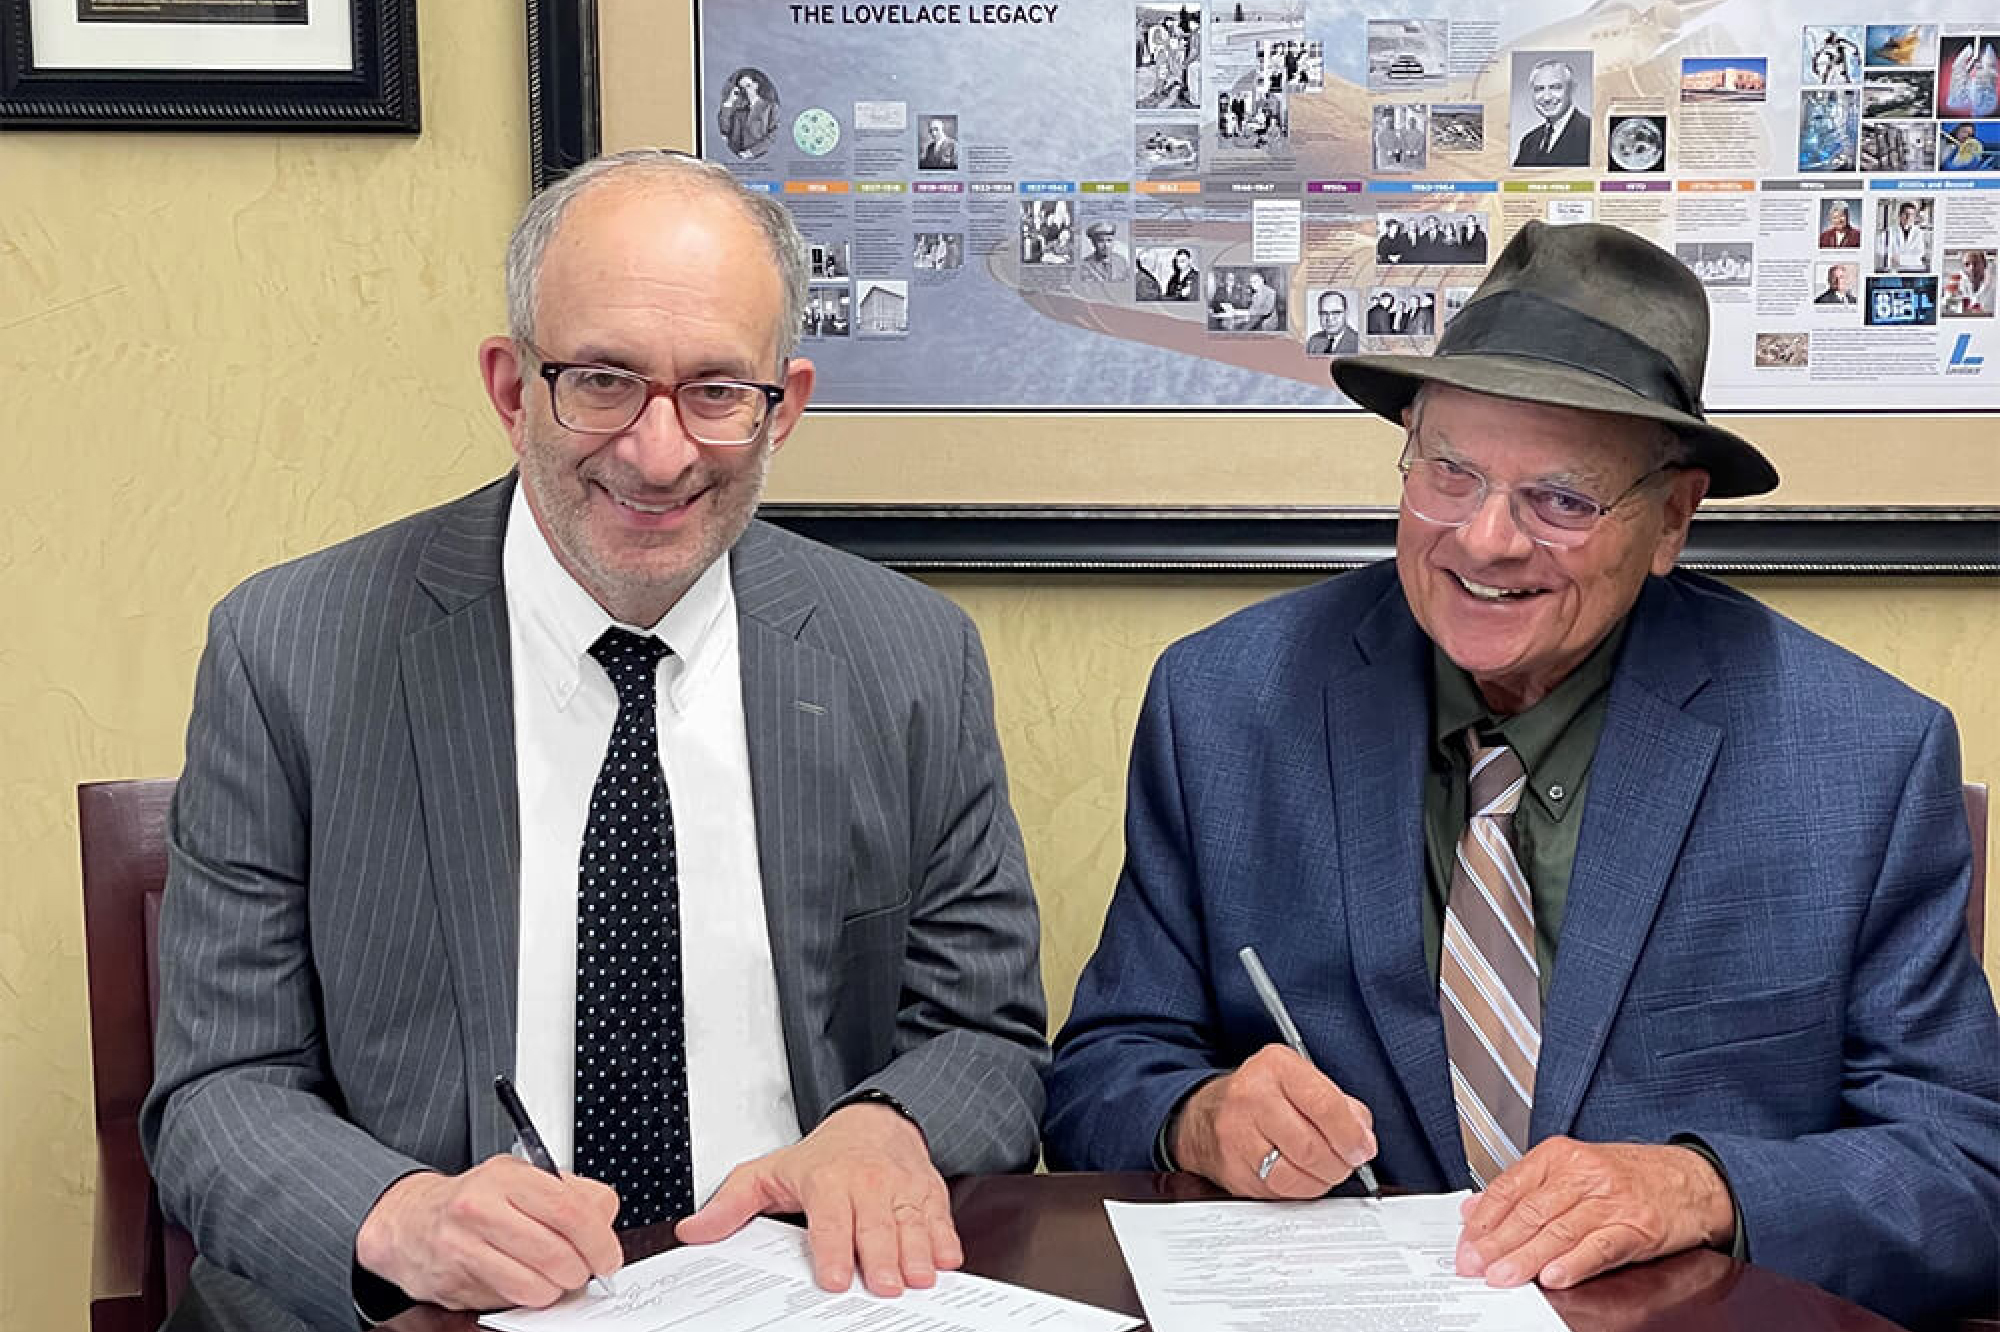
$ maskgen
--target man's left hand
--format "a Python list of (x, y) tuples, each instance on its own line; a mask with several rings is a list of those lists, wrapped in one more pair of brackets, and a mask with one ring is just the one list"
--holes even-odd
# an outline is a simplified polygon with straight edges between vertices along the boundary
[(1484, 1276), (1490, 1286), (1515, 1286), (1537, 1280), (1548, 1289), (1566, 1288), (1612, 1268), (1707, 1245), (1729, 1245), (1734, 1233), (1734, 1205), (1724, 1180), (1702, 1155), (1686, 1147), (1631, 1144), (1591, 1144), (1557, 1136), (1539, 1144), (1461, 1208), (1464, 1225), (1455, 1262), (1459, 1275)]
[(863, 1102), (838, 1109), (798, 1143), (742, 1164), (732, 1171), (709, 1202), (675, 1227), (677, 1237), (687, 1243), (711, 1243), (735, 1232), (759, 1213), (805, 1213), (815, 1279), (824, 1290), (845, 1291), (858, 1267), (867, 1290), (890, 1297), (909, 1287), (931, 1287), (939, 1270), (956, 1269), (964, 1257), (950, 1214), (948, 1193), (918, 1128), (891, 1107)]

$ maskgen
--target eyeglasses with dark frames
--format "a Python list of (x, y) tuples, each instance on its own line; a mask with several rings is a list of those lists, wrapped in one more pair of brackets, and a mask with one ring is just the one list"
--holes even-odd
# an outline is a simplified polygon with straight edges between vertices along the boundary
[[(1678, 469), (1680, 464), (1669, 463), (1651, 469), (1607, 503), (1576, 490), (1547, 482), (1527, 482), (1509, 489), (1508, 496), (1512, 519), (1530, 539), (1544, 546), (1569, 549), (1582, 545), (1606, 516), (1662, 474)], [(1397, 466), (1404, 479), (1405, 505), (1415, 517), (1435, 525), (1454, 528), (1465, 527), (1482, 510), (1493, 483), (1478, 470), (1452, 459), (1417, 456), (1417, 440), (1411, 435)]]
[(655, 397), (670, 397), (684, 431), (697, 442), (718, 447), (743, 447), (759, 439), (773, 409), (785, 399), (784, 387), (751, 381), (705, 377), (667, 384), (626, 369), (594, 363), (553, 361), (531, 344), (523, 344), (538, 363), (538, 376), (548, 384), (553, 417), (561, 427), (578, 433), (608, 435), (623, 432), (637, 422)]

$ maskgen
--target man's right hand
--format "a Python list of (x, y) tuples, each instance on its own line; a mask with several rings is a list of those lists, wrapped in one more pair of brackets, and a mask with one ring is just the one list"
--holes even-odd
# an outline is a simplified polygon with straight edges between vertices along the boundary
[[(1202, 1085), (1184, 1103), (1170, 1135), (1173, 1157), (1181, 1168), (1202, 1174), (1236, 1196), (1259, 1198), (1308, 1198), (1323, 1195), (1377, 1153), (1370, 1111), (1286, 1046), (1270, 1044), (1233, 1072)], [(1258, 1166), (1274, 1146), (1281, 1154), (1265, 1178), (1259, 1178)]]
[(622, 1263), (622, 1250), (612, 1227), (619, 1206), (615, 1191), (601, 1183), (567, 1174), (557, 1178), (511, 1156), (496, 1156), (457, 1176), (424, 1171), (401, 1178), (381, 1195), (362, 1223), (355, 1245), (359, 1266), (395, 1284), (411, 1298), (456, 1309), (486, 1309), (509, 1306), (544, 1307), (598, 1275), (613, 1273)]

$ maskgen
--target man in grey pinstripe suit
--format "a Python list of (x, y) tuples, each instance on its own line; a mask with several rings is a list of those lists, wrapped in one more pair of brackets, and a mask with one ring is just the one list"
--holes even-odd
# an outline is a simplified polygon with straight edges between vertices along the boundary
[(807, 264), (785, 210), (694, 159), (648, 150), (593, 162), (531, 203), (509, 250), (510, 335), (481, 346), (482, 374), (519, 457), (518, 477), (249, 580), (213, 613), (172, 825), (170, 881), (162, 921), (158, 1079), (142, 1127), (167, 1212), (192, 1230), (202, 1255), (184, 1316), (199, 1327), (348, 1327), (422, 1299), (456, 1307), (546, 1303), (619, 1264), (611, 1189), (575, 1175), (547, 1176), (506, 1153), (513, 1132), (489, 1092), (496, 1073), (514, 1075), (559, 1161), (570, 1159), (578, 835), (617, 703), (586, 646), (613, 624), (663, 638), (658, 730), (677, 832), (696, 1213), (678, 1228), (691, 1243), (720, 1238), (759, 1212), (805, 1212), (821, 1284), (896, 1293), (961, 1260), (941, 1176), (1022, 1168), (1034, 1159), (1045, 1053), (1036, 914), (1005, 786), (982, 650), (963, 612), (907, 579), (752, 521), (767, 462), (806, 406), (814, 367), (793, 358)]

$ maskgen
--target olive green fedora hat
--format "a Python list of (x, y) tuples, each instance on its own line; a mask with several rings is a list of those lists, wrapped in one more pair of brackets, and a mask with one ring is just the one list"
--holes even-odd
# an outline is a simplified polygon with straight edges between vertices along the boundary
[(1664, 423), (1686, 443), (1689, 463), (1709, 472), (1711, 498), (1762, 495), (1778, 486), (1777, 472), (1753, 444), (1706, 421), (1701, 396), (1709, 335), (1708, 304), (1700, 280), (1673, 256), (1630, 231), (1600, 223), (1553, 225), (1530, 220), (1501, 252), (1484, 281), (1447, 325), (1432, 356), (1367, 354), (1337, 358), (1330, 367), (1334, 383), (1354, 402), (1397, 424), (1421, 384), (1429, 381), (1505, 398), (1627, 415)]

